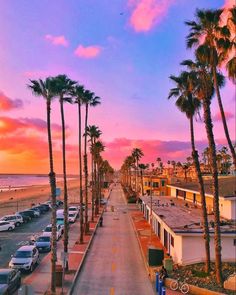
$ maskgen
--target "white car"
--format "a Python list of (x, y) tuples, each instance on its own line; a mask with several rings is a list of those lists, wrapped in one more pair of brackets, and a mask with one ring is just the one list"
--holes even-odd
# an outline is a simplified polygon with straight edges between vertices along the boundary
[(70, 206), (68, 209), (69, 214), (72, 213), (76, 214), (76, 218), (78, 216), (79, 212), (79, 208), (76, 206)]
[(15, 227), (14, 223), (13, 223), (6, 221), (0, 221), (0, 231), (10, 231), (14, 229)]
[[(51, 238), (52, 232), (52, 226), (50, 223), (45, 229), (44, 231), (43, 229), (43, 236), (50, 236)], [(59, 224), (57, 224), (57, 233), (56, 231), (57, 236), (57, 240), (59, 240), (63, 233), (63, 229), (61, 225)]]
[(23, 246), (18, 249), (12, 257), (9, 263), (9, 267), (13, 269), (19, 269), (26, 270), (31, 272), (33, 271), (35, 266), (39, 263), (39, 253), (35, 245), (27, 245), (27, 246)]
[(14, 223), (15, 227), (17, 227), (21, 225), (22, 223), (23, 225), (23, 219), (21, 215), (13, 214), (15, 215), (6, 215), (0, 219), (0, 221), (5, 221), (9, 222)]
[(69, 212), (68, 219), (70, 223), (74, 223), (76, 221), (77, 215), (78, 214)]

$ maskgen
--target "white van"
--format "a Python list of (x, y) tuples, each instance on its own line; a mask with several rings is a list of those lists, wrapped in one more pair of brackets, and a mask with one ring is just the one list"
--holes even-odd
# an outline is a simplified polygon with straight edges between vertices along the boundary
[(64, 218), (64, 209), (60, 209), (56, 211), (56, 218)]

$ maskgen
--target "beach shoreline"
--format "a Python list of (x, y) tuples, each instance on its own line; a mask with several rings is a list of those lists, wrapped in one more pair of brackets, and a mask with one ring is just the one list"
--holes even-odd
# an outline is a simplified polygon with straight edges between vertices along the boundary
[[(51, 196), (51, 191), (49, 183), (44, 185), (34, 185), (15, 190), (1, 191), (0, 194), (0, 217), (6, 214), (12, 214), (18, 211), (22, 210), (26, 208), (30, 208), (34, 204), (38, 204), (50, 200)], [(68, 188), (69, 202), (78, 203), (79, 201), (79, 182), (76, 178), (72, 180), (68, 180), (67, 184)], [(56, 198), (63, 200), (63, 181), (58, 181), (56, 187), (61, 189), (61, 196)]]

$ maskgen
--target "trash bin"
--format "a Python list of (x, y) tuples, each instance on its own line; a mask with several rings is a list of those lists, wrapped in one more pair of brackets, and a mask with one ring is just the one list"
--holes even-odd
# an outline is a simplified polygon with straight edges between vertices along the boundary
[(62, 285), (63, 273), (63, 269), (61, 265), (56, 265), (56, 274), (55, 272), (56, 276), (56, 285), (57, 287), (61, 287)]

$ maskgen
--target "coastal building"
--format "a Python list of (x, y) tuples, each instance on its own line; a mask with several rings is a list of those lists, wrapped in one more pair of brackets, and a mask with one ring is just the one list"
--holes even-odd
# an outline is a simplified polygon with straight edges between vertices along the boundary
[[(228, 219), (236, 220), (236, 176), (228, 176), (224, 177), (219, 177), (219, 205), (220, 213), (221, 217)], [(188, 183), (180, 182), (178, 183), (166, 185), (169, 189), (168, 194), (173, 198), (177, 199), (181, 199), (187, 202), (194, 204), (201, 205), (201, 197), (199, 191), (198, 182), (186, 182)], [(204, 180), (204, 184), (206, 196), (206, 200), (207, 208), (209, 214), (213, 212), (213, 199), (212, 186), (212, 182), (210, 178)]]
[[(140, 209), (143, 213), (145, 217), (152, 226), (153, 230), (160, 240), (166, 250), (173, 259), (174, 263), (185, 265), (194, 263), (203, 262), (205, 258), (205, 252), (203, 234), (203, 229), (201, 225), (201, 209), (196, 204), (187, 202), (182, 199), (168, 196), (143, 196), (141, 199)], [(222, 255), (222, 260), (225, 261), (231, 262), (235, 261), (236, 233), (236, 225), (232, 221), (226, 220), (222, 220), (221, 229)], [(213, 261), (215, 256), (214, 249), (214, 227), (212, 227), (214, 223), (214, 217), (212, 213), (208, 218), (210, 226), (210, 240), (211, 258)]]

